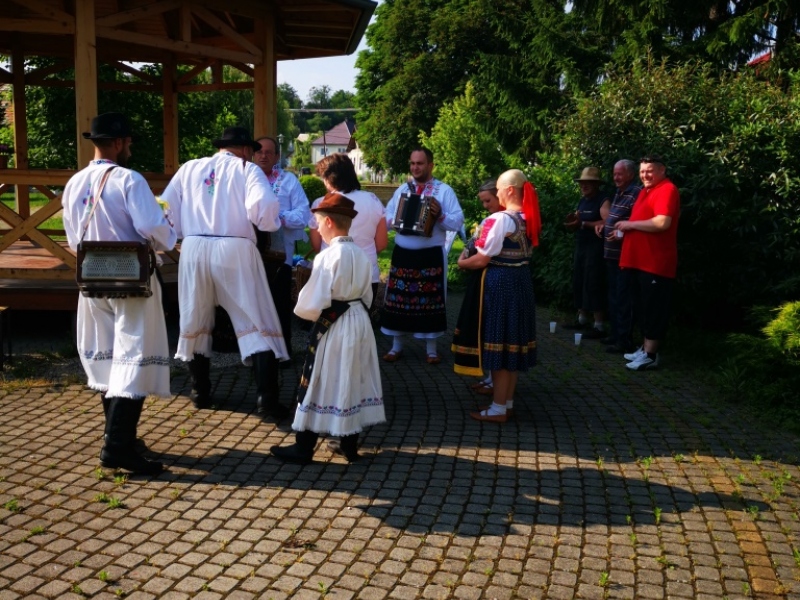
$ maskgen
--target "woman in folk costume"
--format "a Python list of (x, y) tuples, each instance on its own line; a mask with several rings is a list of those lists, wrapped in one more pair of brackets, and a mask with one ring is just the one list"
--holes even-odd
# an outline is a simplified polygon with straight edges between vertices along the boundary
[(292, 427), (296, 432), (296, 442), (289, 446), (272, 446), (271, 453), (283, 461), (305, 464), (311, 463), (319, 433), (325, 433), (342, 438), (339, 443), (330, 445), (333, 451), (343, 455), (350, 463), (358, 459), (357, 446), (358, 435), (364, 427), (384, 422), (385, 416), (376, 345), (367, 308), (372, 300), (372, 271), (369, 259), (348, 234), (352, 220), (357, 214), (353, 201), (337, 193), (329, 193), (313, 211), (317, 220), (319, 233), (329, 246), (315, 257), (311, 277), (299, 294), (295, 314), (304, 319), (314, 321), (298, 393), (298, 405)]
[(497, 180), (497, 196), (506, 209), (486, 219), (476, 246), (477, 253), (469, 257), (461, 256), (457, 264), (464, 269), (485, 269), (480, 348), (482, 367), (491, 371), (493, 382), (493, 403), (484, 409), (469, 414), (478, 421), (507, 422), (508, 410), (513, 409), (513, 398), (519, 374), (534, 366), (536, 361), (535, 302), (529, 262), (533, 247), (538, 246), (538, 238), (541, 228), (538, 201), (535, 190), (522, 171), (515, 169), (504, 172)]
[[(451, 348), (454, 355), (454, 372), (462, 375), (483, 376), (480, 347), (481, 331), (481, 309), (483, 301), (483, 286), (486, 268), (472, 271), (468, 280), (463, 302), (454, 332)], [(490, 216), (504, 208), (497, 197), (497, 187), (496, 180), (492, 179), (483, 183), (479, 189), (478, 196)], [(462, 256), (466, 258), (473, 255), (477, 252), (475, 244), (480, 237), (486, 218), (476, 228), (473, 235), (466, 243)], [(493, 389), (491, 371), (487, 377), (471, 385), (470, 389), (481, 395), (493, 395)]]

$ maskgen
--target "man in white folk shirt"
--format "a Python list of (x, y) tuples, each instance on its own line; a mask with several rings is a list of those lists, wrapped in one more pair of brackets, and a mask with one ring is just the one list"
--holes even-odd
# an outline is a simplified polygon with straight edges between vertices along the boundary
[(430, 238), (397, 232), (381, 318), (381, 332), (394, 338), (392, 348), (383, 357), (383, 361), (394, 362), (402, 358), (404, 333), (413, 333), (414, 337), (426, 340), (426, 363), (437, 364), (442, 361), (437, 350), (437, 340), (447, 330), (446, 307), (447, 259), (445, 252), (447, 231), (459, 231), (463, 224), (463, 213), (457, 198), (451, 187), (432, 176), (434, 165), (432, 152), (426, 148), (415, 148), (410, 155), (410, 173), (413, 179), (396, 190), (386, 209), (387, 227), (392, 228), (401, 194), (409, 193), (433, 197), (431, 212), (436, 221)]
[[(274, 137), (262, 136), (255, 140), (262, 146), (253, 153), (253, 160), (264, 172), (280, 205), (279, 217), (281, 225), (278, 230), (267, 235), (259, 235), (259, 244), (275, 306), (279, 317), (289, 355), (292, 351), (292, 331), (291, 327), (293, 310), (291, 294), (292, 263), (296, 241), (309, 241), (305, 231), (307, 223), (311, 220), (309, 201), (302, 186), (295, 175), (281, 168), (278, 142)], [(280, 366), (289, 367), (291, 361), (285, 361)]]
[(193, 386), (192, 399), (196, 407), (205, 408), (211, 405), (210, 362), (215, 306), (219, 305), (228, 313), (236, 335), (243, 363), (253, 365), (257, 392), (257, 413), (279, 419), (289, 416), (289, 409), (279, 403), (278, 361), (289, 359), (280, 324), (257, 248), (254, 227), (264, 231), (276, 231), (280, 226), (279, 205), (264, 174), (251, 160), (253, 151), (261, 148), (243, 127), (229, 127), (212, 144), (220, 151), (213, 156), (190, 161), (180, 167), (161, 197), (170, 204), (178, 236), (183, 239), (179, 269), (180, 334), (176, 357), (189, 363)]
[[(104, 444), (100, 457), (103, 467), (125, 469), (139, 474), (156, 475), (163, 470), (163, 464), (143, 458), (135, 448), (137, 426), (146, 395), (170, 398), (169, 350), (159, 283), (154, 272), (149, 283), (154, 294), (149, 297), (108, 298), (79, 296), (77, 316), (77, 346), (90, 388), (101, 391), (106, 419)], [(139, 173), (126, 168), (132, 142), (128, 119), (120, 113), (106, 113), (93, 118), (90, 132), (82, 135), (96, 146), (94, 158), (88, 166), (74, 175), (65, 186), (62, 198), (64, 227), (70, 248), (76, 251), (82, 238), (86, 241), (150, 241), (155, 250), (172, 250), (176, 241), (176, 232), (165, 217), (146, 181)], [(101, 180), (108, 175), (100, 194)]]

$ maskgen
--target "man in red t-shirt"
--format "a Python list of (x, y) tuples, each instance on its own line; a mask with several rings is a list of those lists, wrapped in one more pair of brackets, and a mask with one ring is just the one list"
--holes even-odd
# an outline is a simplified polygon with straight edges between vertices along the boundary
[(648, 156), (640, 160), (640, 178), (644, 187), (639, 194), (628, 221), (619, 221), (614, 226), (617, 231), (623, 232), (624, 237), (619, 265), (621, 269), (628, 270), (631, 280), (635, 310), (639, 318), (644, 337), (642, 347), (632, 353), (623, 355), (629, 362), (626, 367), (632, 370), (643, 370), (658, 367), (658, 347), (666, 333), (673, 287), (677, 268), (677, 231), (680, 209), (679, 189), (666, 177), (666, 166), (659, 156)]

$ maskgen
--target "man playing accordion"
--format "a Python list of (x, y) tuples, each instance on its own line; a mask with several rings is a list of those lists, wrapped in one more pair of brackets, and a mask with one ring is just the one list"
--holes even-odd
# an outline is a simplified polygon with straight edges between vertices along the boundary
[[(417, 338), (426, 340), (426, 363), (431, 364), (442, 362), (437, 350), (437, 338), (443, 335), (447, 328), (445, 299), (447, 277), (446, 232), (459, 230), (463, 223), (463, 213), (452, 187), (431, 176), (434, 166), (432, 152), (425, 148), (416, 148), (411, 153), (409, 162), (411, 179), (396, 190), (386, 209), (387, 226), (397, 230), (381, 320), (381, 332), (393, 337), (392, 349), (382, 357), (386, 362), (395, 362), (403, 356), (403, 334), (411, 333)], [(413, 233), (408, 227), (398, 228), (395, 221), (408, 221), (408, 215), (397, 213), (401, 203), (406, 207), (416, 207), (428, 197), (427, 216), (435, 222), (428, 236), (423, 222)]]

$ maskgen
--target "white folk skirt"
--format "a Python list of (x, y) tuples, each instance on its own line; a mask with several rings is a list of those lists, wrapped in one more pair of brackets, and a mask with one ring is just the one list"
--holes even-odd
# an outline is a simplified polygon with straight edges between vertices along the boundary
[(318, 433), (343, 436), (361, 432), (366, 427), (386, 421), (376, 345), (370, 319), (368, 313), (360, 303), (355, 304), (336, 320), (319, 342), (309, 385), (302, 404), (297, 408), (292, 428), (297, 431), (311, 430)]
[(88, 378), (88, 385), (93, 389), (107, 393), (108, 397), (141, 398), (152, 395), (164, 398), (171, 397), (169, 349), (163, 310), (161, 287), (154, 274), (151, 278), (152, 297), (146, 298), (134, 298), (114, 299), (79, 297), (77, 316), (77, 345), (81, 361)]

